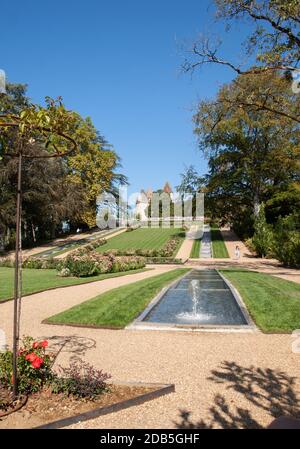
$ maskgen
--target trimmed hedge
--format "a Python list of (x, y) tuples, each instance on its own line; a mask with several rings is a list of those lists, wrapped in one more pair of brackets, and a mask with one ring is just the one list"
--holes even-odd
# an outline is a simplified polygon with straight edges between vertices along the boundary
[(61, 276), (68, 276), (85, 277), (94, 276), (105, 273), (126, 271), (138, 269), (145, 267), (145, 259), (137, 256), (133, 257), (117, 257), (112, 254), (106, 255), (102, 255), (94, 251), (82, 254), (78, 251), (75, 253), (71, 254), (61, 261), (57, 268)]
[[(52, 258), (47, 259), (35, 257), (29, 257), (25, 259), (24, 259), (22, 263), (22, 267), (24, 268), (35, 269), (56, 269), (59, 265), (61, 260), (57, 260)], [(0, 267), (4, 267), (13, 268), (15, 267), (15, 260), (11, 258), (8, 258), (0, 260)]]

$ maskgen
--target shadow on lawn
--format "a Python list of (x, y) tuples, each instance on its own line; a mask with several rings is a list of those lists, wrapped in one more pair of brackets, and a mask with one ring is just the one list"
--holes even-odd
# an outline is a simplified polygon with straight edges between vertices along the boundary
[(235, 394), (236, 402), (231, 401), (229, 403), (224, 396), (219, 393), (215, 395), (214, 402), (209, 411), (210, 416), (206, 421), (202, 419), (197, 422), (193, 422), (191, 418), (191, 412), (184, 410), (179, 410), (179, 416), (180, 422), (175, 422), (176, 427), (182, 429), (201, 429), (217, 427), (226, 429), (243, 428), (262, 428), (261, 424), (252, 415), (251, 410), (238, 406), (238, 397), (236, 393), (242, 394), (243, 399), (247, 400), (252, 411), (255, 407), (258, 414), (262, 411), (274, 418), (285, 415), (294, 416), (300, 416), (300, 409), (298, 403), (298, 399), (295, 390), (295, 378), (282, 371), (274, 370), (269, 368), (263, 369), (252, 366), (248, 367), (242, 367), (235, 363), (235, 362), (222, 362), (220, 370), (213, 370), (211, 375), (208, 380), (221, 385), (224, 390), (232, 390)]

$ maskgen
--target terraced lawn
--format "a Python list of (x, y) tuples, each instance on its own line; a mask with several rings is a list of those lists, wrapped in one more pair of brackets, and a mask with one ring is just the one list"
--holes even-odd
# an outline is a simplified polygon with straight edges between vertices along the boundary
[(185, 237), (185, 233), (179, 228), (153, 228), (149, 229), (145, 228), (141, 228), (130, 232), (125, 232), (119, 235), (108, 240), (106, 244), (97, 248), (97, 252), (103, 252), (108, 251), (113, 249), (120, 250), (134, 250), (138, 249), (149, 250), (159, 249), (163, 247), (166, 242), (174, 235), (178, 235), (183, 238), (178, 247), (179, 247)]
[[(23, 295), (34, 293), (55, 288), (81, 284), (97, 281), (104, 279), (132, 274), (145, 271), (147, 269), (132, 270), (123, 272), (102, 274), (97, 276), (93, 276), (85, 278), (67, 277), (61, 277), (57, 275), (57, 271), (53, 269), (23, 269)], [(13, 297), (14, 273), (14, 269), (12, 268), (0, 267), (0, 302)]]

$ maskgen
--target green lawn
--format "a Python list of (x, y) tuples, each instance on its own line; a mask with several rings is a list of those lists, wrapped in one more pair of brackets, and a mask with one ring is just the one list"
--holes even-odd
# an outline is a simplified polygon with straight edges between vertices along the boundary
[[(133, 270), (117, 273), (109, 273), (85, 278), (65, 277), (61, 277), (57, 275), (57, 271), (52, 269), (23, 269), (23, 295), (60, 287), (75, 285), (96, 281), (113, 277), (117, 277), (145, 271), (145, 269)], [(0, 302), (13, 297), (14, 271), (12, 268), (0, 267)]]
[(265, 332), (290, 332), (296, 329), (300, 329), (300, 285), (293, 282), (282, 279), (270, 275), (239, 269), (232, 269), (228, 270), (221, 270), (225, 277), (236, 287), (244, 301), (252, 317), (260, 329)]
[(183, 275), (190, 270), (181, 268), (134, 283), (133, 284), (117, 288), (109, 291), (69, 309), (46, 320), (47, 323), (60, 324), (74, 324), (116, 328), (123, 328), (135, 319), (145, 308), (152, 299), (158, 294), (161, 289), (179, 277)]
[(172, 236), (177, 235), (181, 236), (183, 241), (185, 234), (180, 228), (140, 228), (131, 232), (125, 232), (109, 239), (106, 244), (99, 247), (96, 251), (103, 252), (114, 249), (121, 250), (141, 249), (145, 250), (160, 249)]
[(217, 225), (211, 225), (211, 236), (213, 253), (213, 257), (216, 258), (229, 258), (229, 255), (226, 247), (221, 233)]
[(197, 239), (195, 240), (194, 240), (190, 256), (190, 258), (198, 258), (200, 257), (201, 239)]

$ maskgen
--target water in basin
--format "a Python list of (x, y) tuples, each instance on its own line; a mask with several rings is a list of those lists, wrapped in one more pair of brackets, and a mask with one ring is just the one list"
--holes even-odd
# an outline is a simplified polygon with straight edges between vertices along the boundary
[(197, 325), (246, 325), (248, 324), (231, 290), (216, 270), (193, 270), (165, 293), (157, 304), (152, 309), (144, 319), (144, 321), (155, 323), (169, 323), (186, 325), (190, 324)]

